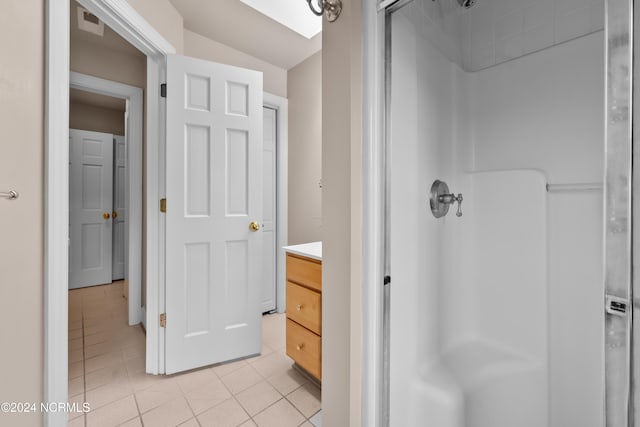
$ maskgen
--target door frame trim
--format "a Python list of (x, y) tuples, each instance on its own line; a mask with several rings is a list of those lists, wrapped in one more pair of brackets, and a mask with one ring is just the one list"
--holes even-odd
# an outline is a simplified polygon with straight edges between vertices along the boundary
[(276, 119), (276, 125), (277, 129), (276, 140), (276, 211), (276, 266), (277, 270), (276, 277), (276, 309), (278, 313), (283, 313), (286, 308), (285, 254), (282, 248), (288, 244), (288, 99), (265, 92), (263, 94), (263, 106), (277, 110)]
[(126, 229), (128, 252), (128, 267), (125, 272), (125, 278), (129, 283), (128, 308), (129, 325), (135, 325), (143, 321), (141, 296), (142, 288), (141, 282), (142, 278), (142, 190), (143, 104), (143, 90), (140, 88), (72, 71), (69, 75), (70, 80), (69, 87), (84, 91), (127, 100), (127, 109), (129, 120), (125, 133), (127, 147), (126, 170), (126, 178), (127, 185), (125, 196), (127, 200), (127, 208)]
[[(68, 131), (69, 107), (70, 7), (68, 0), (47, 0), (45, 6), (45, 131), (45, 150), (44, 165), (45, 169), (44, 294), (44, 369), (43, 402), (66, 402), (68, 398), (68, 207), (69, 200), (68, 179)], [(166, 54), (175, 53), (175, 48), (159, 33), (125, 0), (78, 0), (78, 3), (97, 16), (115, 31), (147, 56), (147, 87), (158, 87), (163, 72)], [(157, 283), (161, 252), (157, 245), (161, 236), (159, 211), (155, 208), (159, 199), (160, 153), (161, 147), (152, 143), (147, 146), (147, 184), (146, 241), (148, 250), (145, 262), (148, 283)], [(161, 336), (159, 329), (159, 291), (156, 286), (148, 286), (146, 304), (147, 318), (147, 373), (159, 373)], [(146, 126), (148, 141), (158, 141), (164, 135), (160, 126), (162, 109), (158, 90), (146, 90), (147, 109)], [(43, 415), (44, 426), (66, 426), (67, 414), (63, 412), (48, 412)]]
[(391, 0), (380, 0), (376, 2), (363, 0), (362, 10), (363, 40), (363, 91), (362, 184), (362, 343), (361, 412), (363, 425), (380, 427), (388, 425), (388, 388), (385, 349), (386, 342), (384, 334), (385, 288), (384, 282), (385, 268), (385, 244), (386, 177), (385, 156), (386, 106), (385, 75), (387, 12), (397, 1)]

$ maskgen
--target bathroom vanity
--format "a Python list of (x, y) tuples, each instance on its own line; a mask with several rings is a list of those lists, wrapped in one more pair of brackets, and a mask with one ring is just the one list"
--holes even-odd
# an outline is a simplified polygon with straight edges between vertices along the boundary
[(322, 293), (322, 242), (314, 242), (305, 244), (283, 247), (286, 252), (286, 352), (304, 371), (321, 381)]

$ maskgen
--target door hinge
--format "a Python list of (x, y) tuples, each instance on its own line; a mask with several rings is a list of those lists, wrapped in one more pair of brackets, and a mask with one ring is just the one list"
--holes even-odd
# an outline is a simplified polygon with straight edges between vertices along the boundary
[(160, 313), (160, 327), (165, 328), (166, 328), (166, 313), (162, 313), (161, 315)]
[(164, 213), (166, 213), (166, 198), (162, 198), (160, 201), (160, 211)]
[(160, 85), (160, 93), (161, 97), (166, 98), (167, 94), (167, 85), (168, 84), (164, 83)]

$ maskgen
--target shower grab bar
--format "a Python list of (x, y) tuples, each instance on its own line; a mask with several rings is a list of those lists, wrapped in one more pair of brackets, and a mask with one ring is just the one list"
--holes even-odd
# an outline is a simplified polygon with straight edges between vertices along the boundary
[(9, 200), (14, 200), (18, 198), (19, 197), (19, 193), (17, 191), (11, 190), (7, 192), (0, 192), (0, 197), (6, 198)]
[(547, 183), (546, 188), (548, 192), (578, 192), (599, 191), (603, 190), (603, 183), (587, 183), (565, 184), (551, 184)]

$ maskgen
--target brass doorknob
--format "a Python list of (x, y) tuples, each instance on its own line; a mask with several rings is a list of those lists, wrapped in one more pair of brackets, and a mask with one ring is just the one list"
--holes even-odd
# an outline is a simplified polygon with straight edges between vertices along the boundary
[(260, 227), (259, 223), (254, 221), (249, 224), (249, 229), (254, 232), (255, 232), (259, 231)]
[(118, 215), (117, 211), (113, 211), (112, 216), (115, 220), (118, 216)]
[(304, 347), (304, 343), (303, 343), (296, 345), (296, 350), (301, 351)]
[(106, 220), (110, 219), (111, 216), (110, 215), (108, 212), (104, 212), (103, 214), (103, 218)]

